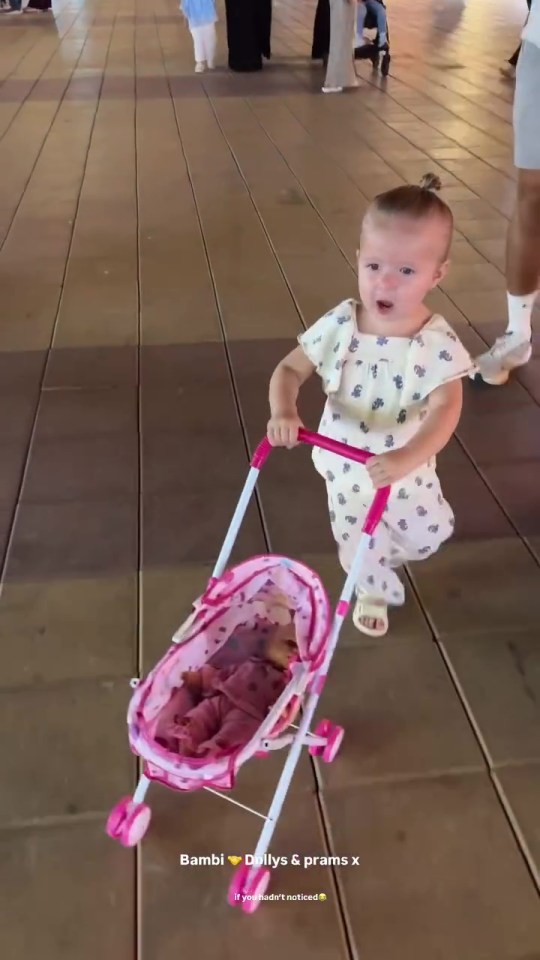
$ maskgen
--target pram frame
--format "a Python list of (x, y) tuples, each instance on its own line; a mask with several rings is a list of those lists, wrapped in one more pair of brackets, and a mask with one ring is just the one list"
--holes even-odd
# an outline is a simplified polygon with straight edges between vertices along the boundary
[[(343, 623), (348, 613), (351, 599), (371, 538), (383, 515), (391, 489), (387, 487), (377, 490), (363, 525), (357, 550), (334, 612), (324, 658), (310, 681), (306, 700), (301, 709), (301, 718), (298, 725), (289, 725), (295, 732), (262, 741), (263, 752), (290, 747), (267, 814), (263, 814), (208, 786), (200, 787), (262, 818), (265, 822), (251, 862), (256, 866), (241, 865), (234, 875), (229, 892), (229, 904), (241, 906), (244, 911), (251, 913), (256, 909), (269, 881), (269, 871), (260, 869), (256, 864), (263, 863), (282, 809), (303, 746), (308, 746), (313, 756), (321, 755), (329, 763), (335, 758), (343, 737), (344, 730), (324, 720), (313, 734), (309, 729), (320, 698)], [(146, 831), (150, 818), (150, 809), (143, 803), (152, 780), (142, 773), (132, 797), (123, 799), (112, 811), (107, 826), (107, 833), (125, 846), (136, 846)], [(260, 474), (273, 448), (266, 438), (258, 445), (251, 462), (250, 469), (207, 588), (220, 579), (225, 570)], [(365, 464), (373, 454), (303, 429), (298, 434), (299, 443), (320, 447), (348, 459)], [(269, 731), (290, 695), (284, 690), (261, 726)], [(307, 664), (299, 663), (294, 675), (300, 692), (304, 693)], [(175, 642), (181, 642), (183, 631), (182, 627), (175, 636)], [(139, 680), (135, 678), (130, 682), (133, 687), (138, 686)], [(190, 616), (184, 626), (190, 623)]]

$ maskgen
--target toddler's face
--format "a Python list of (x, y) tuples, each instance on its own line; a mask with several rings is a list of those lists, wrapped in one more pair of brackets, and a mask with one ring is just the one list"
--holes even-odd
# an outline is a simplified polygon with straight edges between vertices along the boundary
[(444, 221), (434, 217), (419, 223), (400, 217), (385, 217), (378, 214), (368, 214), (363, 224), (360, 248), (358, 252), (358, 276), (360, 299), (370, 316), (385, 318), (389, 321), (413, 317), (420, 308), (427, 294), (439, 283), (446, 273), (448, 262), (441, 262), (445, 256), (448, 236)]
[(278, 626), (268, 639), (266, 647), (266, 655), (267, 659), (280, 669), (287, 669), (291, 662), (297, 654), (297, 647), (294, 627), (293, 623), (286, 626)]

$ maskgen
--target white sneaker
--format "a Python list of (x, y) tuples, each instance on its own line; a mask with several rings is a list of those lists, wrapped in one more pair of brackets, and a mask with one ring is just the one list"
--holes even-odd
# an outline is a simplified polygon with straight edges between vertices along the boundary
[(323, 87), (322, 90), (323, 93), (328, 94), (335, 93), (339, 93), (343, 92), (343, 87)]
[(201, 63), (196, 63), (195, 69), (195, 73), (199, 74), (200, 73), (204, 72), (205, 68), (205, 67), (204, 63), (200, 62)]
[(476, 369), (469, 374), (470, 379), (484, 382), (490, 385), (503, 385), (508, 381), (510, 373), (515, 369), (526, 364), (530, 359), (532, 352), (531, 342), (520, 339), (519, 334), (510, 332), (505, 334), (497, 339), (494, 344), (487, 352), (476, 358)]

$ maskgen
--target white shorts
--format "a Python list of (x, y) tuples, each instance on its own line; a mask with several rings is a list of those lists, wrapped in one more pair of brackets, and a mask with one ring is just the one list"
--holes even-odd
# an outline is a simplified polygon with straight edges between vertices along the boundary
[(532, 170), (540, 170), (540, 47), (524, 40), (519, 57), (517, 67), (513, 117), (514, 133), (514, 162), (517, 169)]

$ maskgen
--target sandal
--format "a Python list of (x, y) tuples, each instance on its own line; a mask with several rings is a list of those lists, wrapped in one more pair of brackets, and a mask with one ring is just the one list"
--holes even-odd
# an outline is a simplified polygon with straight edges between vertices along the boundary
[[(383, 599), (370, 596), (366, 594), (359, 594), (354, 608), (352, 617), (355, 627), (366, 635), (379, 638), (386, 635), (389, 626), (388, 619), (387, 605)], [(378, 621), (383, 626), (376, 626), (370, 627), (364, 622), (371, 620), (375, 625)]]

